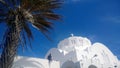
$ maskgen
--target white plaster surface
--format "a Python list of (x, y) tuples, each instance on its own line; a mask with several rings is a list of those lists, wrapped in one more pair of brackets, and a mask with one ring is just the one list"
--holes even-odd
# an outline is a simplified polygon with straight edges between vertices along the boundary
[(71, 35), (73, 36), (68, 38), (67, 38), (59, 42), (58, 47), (59, 48), (52, 48), (51, 51), (50, 49), (46, 55), (46, 59), (48, 55), (51, 54), (54, 61), (55, 60), (56, 60), (60, 62), (60, 64), (61, 68), (66, 68), (67, 66), (70, 67), (68, 66), (73, 64), (72, 63), (76, 66), (78, 66), (75, 68), (87, 68), (92, 66), (92, 65), (97, 67), (98, 68), (120, 68), (120, 62), (114, 54), (103, 44), (98, 42), (91, 44), (91, 41), (88, 39), (84, 37), (76, 36)]
[(52, 61), (49, 63), (50, 62), (46, 59), (42, 59), (38, 58), (28, 57), (19, 56), (15, 58), (14, 64), (12, 68), (60, 68), (59, 64), (60, 63), (56, 61)]
[[(45, 57), (46, 59), (35, 58), (31, 57), (24, 57), (20, 56), (16, 57), (14, 63), (13, 68), (120, 68), (120, 62), (117, 58), (104, 44), (97, 42), (92, 44), (90, 40), (84, 37), (76, 36), (72, 35), (72, 36), (63, 40), (59, 43), (57, 48), (53, 48), (49, 50)], [(52, 61), (49, 65), (49, 61), (47, 59), (50, 54), (51, 54)]]

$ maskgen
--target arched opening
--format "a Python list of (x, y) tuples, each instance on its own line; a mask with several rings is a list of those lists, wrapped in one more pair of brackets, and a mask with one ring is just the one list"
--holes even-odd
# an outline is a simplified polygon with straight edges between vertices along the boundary
[(94, 65), (91, 65), (87, 68), (98, 68)]
[(63, 63), (61, 68), (75, 68), (75, 65), (73, 61), (65, 61), (67, 62)]

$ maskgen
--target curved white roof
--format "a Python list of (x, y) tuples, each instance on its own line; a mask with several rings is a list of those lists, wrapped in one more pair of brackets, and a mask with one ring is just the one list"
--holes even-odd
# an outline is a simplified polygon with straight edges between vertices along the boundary
[(61, 41), (60, 42), (58, 45), (58, 49), (69, 52), (70, 51), (74, 50), (75, 49), (83, 49), (88, 47), (92, 45), (91, 44), (90, 40), (89, 40), (86, 38), (78, 36), (74, 36), (67, 38)]
[[(118, 66), (118, 68), (119, 68), (119, 61), (115, 55), (107, 48), (104, 44), (96, 42), (97, 43), (91, 44), (90, 40), (84, 37), (78, 36), (73, 36), (72, 34), (72, 36), (65, 39), (59, 42), (61, 43), (58, 44), (58, 48), (54, 48), (49, 51), (48, 52), (46, 56), (47, 57), (50, 53), (52, 56), (53, 60), (55, 60), (60, 61), (60, 65), (63, 66), (65, 65), (63, 64), (70, 60), (71, 61), (75, 62), (73, 63), (79, 62), (79, 61), (84, 63), (85, 67), (84, 65), (83, 68), (89, 68), (87, 67), (91, 64), (93, 64), (100, 68), (106, 68), (111, 67)], [(66, 63), (65, 66), (67, 65)]]

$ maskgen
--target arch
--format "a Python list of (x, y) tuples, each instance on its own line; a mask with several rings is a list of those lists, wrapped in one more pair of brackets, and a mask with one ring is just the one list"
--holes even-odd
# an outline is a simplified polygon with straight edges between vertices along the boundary
[(98, 68), (94, 65), (91, 65), (87, 68)]
[[(15, 61), (12, 68), (45, 68), (43, 65), (43, 63), (42, 65), (40, 61), (39, 63), (39, 60), (31, 58), (25, 57), (17, 57), (19, 58), (15, 60), (17, 61)], [(31, 60), (30, 61), (30, 59), (31, 59)]]
[(75, 68), (75, 65), (73, 61), (67, 61), (63, 63), (61, 68)]

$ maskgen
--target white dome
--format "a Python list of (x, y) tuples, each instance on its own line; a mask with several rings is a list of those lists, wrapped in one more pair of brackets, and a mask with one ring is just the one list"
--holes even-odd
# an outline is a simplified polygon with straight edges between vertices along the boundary
[(75, 49), (83, 49), (88, 47), (92, 45), (91, 44), (90, 40), (89, 40), (86, 38), (77, 36), (74, 36), (70, 37), (61, 41), (60, 42), (58, 45), (58, 49), (60, 49), (64, 51), (68, 51), (67, 52), (71, 51)]

